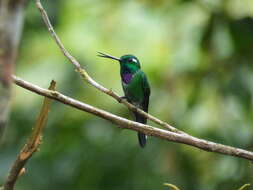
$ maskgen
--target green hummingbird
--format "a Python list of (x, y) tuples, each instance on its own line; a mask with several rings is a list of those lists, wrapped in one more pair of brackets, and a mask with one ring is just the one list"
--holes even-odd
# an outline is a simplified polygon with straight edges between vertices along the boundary
[[(98, 52), (100, 57), (108, 58), (116, 60), (120, 63), (120, 71), (121, 81), (123, 89), (125, 96), (121, 97), (127, 99), (127, 101), (146, 112), (148, 112), (150, 89), (149, 83), (145, 73), (141, 70), (141, 68), (139, 60), (133, 55), (124, 55), (119, 58), (109, 55), (104, 53)], [(138, 132), (138, 137), (139, 143), (142, 148), (144, 148), (146, 143), (147, 138), (145, 134)], [(134, 112), (135, 120), (137, 122), (145, 124), (147, 123), (147, 119), (141, 115), (136, 112)]]

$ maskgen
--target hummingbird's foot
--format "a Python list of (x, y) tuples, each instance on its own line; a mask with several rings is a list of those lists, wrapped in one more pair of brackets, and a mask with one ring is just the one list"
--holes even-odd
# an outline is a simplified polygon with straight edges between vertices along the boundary
[(121, 101), (125, 99), (126, 101), (127, 97), (125, 96), (121, 96), (118, 102), (121, 103), (123, 102)]

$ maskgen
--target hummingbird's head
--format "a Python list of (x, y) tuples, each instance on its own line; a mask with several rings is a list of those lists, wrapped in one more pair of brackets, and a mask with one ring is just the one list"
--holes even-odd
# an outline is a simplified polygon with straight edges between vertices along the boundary
[(133, 55), (124, 55), (120, 57), (120, 64), (134, 69), (140, 69), (140, 63), (138, 59)]
[(126, 69), (130, 71), (134, 72), (140, 69), (140, 63), (138, 59), (133, 55), (124, 55), (119, 58), (109, 55), (104, 53), (98, 52), (100, 57), (108, 58), (116, 60), (119, 62), (122, 69)]

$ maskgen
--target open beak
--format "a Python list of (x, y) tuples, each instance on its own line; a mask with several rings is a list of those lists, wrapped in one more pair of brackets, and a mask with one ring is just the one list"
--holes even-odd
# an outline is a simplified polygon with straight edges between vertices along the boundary
[(113, 59), (119, 61), (120, 61), (120, 59), (116, 57), (110, 55), (100, 52), (98, 52), (98, 56), (100, 57)]

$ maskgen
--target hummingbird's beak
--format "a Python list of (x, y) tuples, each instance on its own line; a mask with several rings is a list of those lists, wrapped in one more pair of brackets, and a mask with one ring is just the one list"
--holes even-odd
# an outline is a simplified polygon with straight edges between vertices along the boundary
[(119, 61), (120, 61), (120, 59), (116, 57), (110, 55), (100, 52), (98, 52), (98, 56), (100, 57), (113, 59)]

